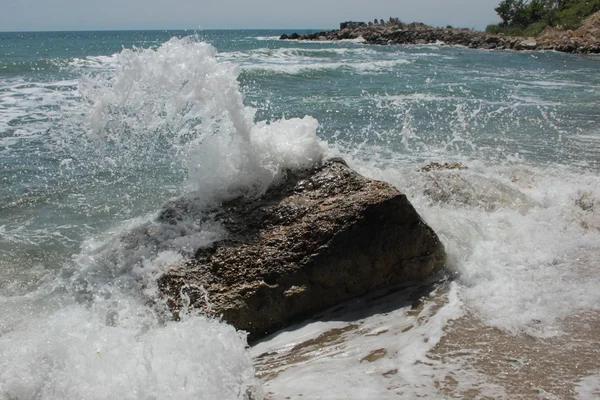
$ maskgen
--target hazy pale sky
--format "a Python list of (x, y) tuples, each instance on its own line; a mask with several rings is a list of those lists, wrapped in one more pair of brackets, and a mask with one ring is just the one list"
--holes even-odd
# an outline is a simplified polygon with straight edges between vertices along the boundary
[(147, 29), (181, 29), (290, 28), (319, 28), (330, 29), (338, 27), (339, 22), (348, 20), (365, 21), (375, 18), (387, 20), (390, 16), (397, 17), (406, 22), (418, 21), (437, 26), (451, 25), (470, 28), (483, 29), (488, 24), (500, 21), (493, 9), (501, 0), (345, 0), (341, 1), (325, 0), (0, 0), (0, 31), (64, 30)]

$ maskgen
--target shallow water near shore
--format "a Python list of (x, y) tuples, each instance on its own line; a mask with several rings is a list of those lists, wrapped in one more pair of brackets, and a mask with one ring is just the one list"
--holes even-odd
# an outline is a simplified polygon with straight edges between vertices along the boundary
[[(0, 33), (0, 399), (202, 398), (207, 399), (267, 398), (503, 398), (592, 399), (600, 397), (599, 332), (600, 288), (600, 82), (598, 57), (541, 52), (484, 51), (438, 45), (374, 47), (355, 42), (318, 43), (280, 42), (276, 31), (211, 31), (201, 32)], [(228, 233), (207, 218), (191, 218), (169, 226), (155, 221), (161, 206), (172, 197), (192, 193), (199, 200), (195, 216), (204, 215), (207, 206), (238, 195), (258, 196), (288, 168), (307, 167), (328, 156), (341, 156), (362, 175), (390, 182), (409, 197), (417, 210), (439, 235), (449, 255), (447, 276), (424, 283), (394, 288), (340, 305), (248, 348), (244, 334), (223, 323), (185, 312), (180, 323), (171, 322), (155, 294), (155, 279), (167, 268)], [(422, 171), (429, 162), (460, 162), (466, 169)]]

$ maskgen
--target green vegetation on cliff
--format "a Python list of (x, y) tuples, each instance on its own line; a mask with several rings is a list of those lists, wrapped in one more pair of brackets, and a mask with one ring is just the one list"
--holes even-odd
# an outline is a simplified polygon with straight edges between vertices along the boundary
[(585, 18), (600, 10), (600, 0), (502, 0), (495, 10), (503, 21), (499, 24), (486, 27), (486, 33), (493, 34), (502, 33), (515, 36), (535, 36), (542, 32), (546, 26), (559, 27), (566, 29), (577, 29)]

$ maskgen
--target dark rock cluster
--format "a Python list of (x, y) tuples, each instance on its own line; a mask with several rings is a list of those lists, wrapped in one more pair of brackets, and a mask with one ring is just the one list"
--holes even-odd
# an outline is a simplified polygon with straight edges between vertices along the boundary
[(590, 17), (578, 31), (547, 30), (537, 38), (514, 37), (501, 34), (491, 35), (469, 29), (451, 28), (435, 28), (420, 24), (406, 24), (396, 25), (392, 24), (349, 27), (343, 29), (326, 31), (302, 35), (295, 33), (291, 35), (283, 34), (280, 39), (292, 39), (314, 41), (331, 41), (355, 39), (362, 38), (366, 44), (385, 45), (429, 44), (438, 43), (449, 45), (457, 45), (481, 49), (541, 50), (553, 50), (574, 53), (600, 53), (600, 30), (595, 27), (600, 24), (600, 14), (594, 19)]

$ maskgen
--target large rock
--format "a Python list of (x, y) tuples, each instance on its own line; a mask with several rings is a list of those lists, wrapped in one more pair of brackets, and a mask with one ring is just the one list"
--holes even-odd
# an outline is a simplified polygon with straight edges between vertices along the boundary
[[(250, 341), (345, 300), (368, 293), (382, 287), (406, 281), (422, 279), (441, 269), (445, 261), (444, 249), (435, 233), (420, 217), (404, 195), (387, 183), (368, 179), (349, 169), (343, 161), (334, 159), (310, 170), (288, 172), (286, 178), (259, 199), (240, 198), (223, 204), (213, 215), (230, 234), (209, 248), (199, 250), (192, 261), (171, 268), (159, 280), (160, 292), (175, 316), (182, 307), (197, 308), (210, 315), (220, 316), (237, 328), (249, 332)], [(167, 221), (185, 206), (173, 204), (163, 211), (161, 218)]]
[(516, 43), (515, 47), (515, 50), (534, 50), (538, 47), (537, 41), (533, 38), (527, 38), (525, 39), (520, 41)]

